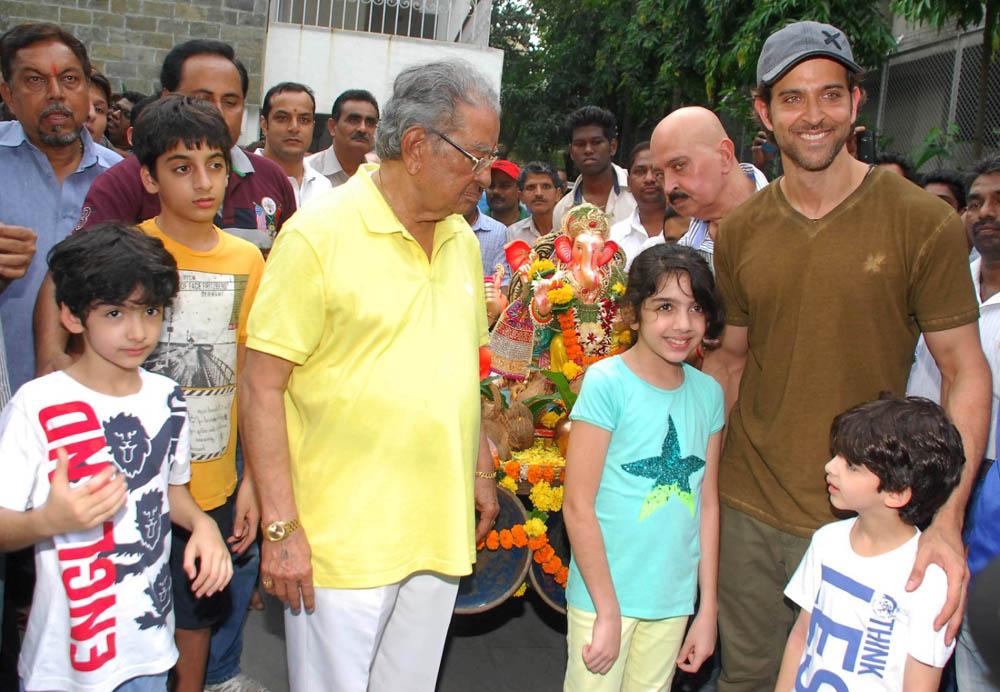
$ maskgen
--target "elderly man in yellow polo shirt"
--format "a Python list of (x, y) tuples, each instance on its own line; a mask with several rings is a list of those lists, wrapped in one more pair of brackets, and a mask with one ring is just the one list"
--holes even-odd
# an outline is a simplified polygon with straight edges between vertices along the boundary
[(262, 585), (283, 602), (291, 690), (336, 690), (340, 692), (433, 691), (460, 576), (470, 573), (477, 539), (488, 531), (498, 512), (492, 462), (479, 422), (478, 348), (487, 342), (484, 284), (477, 239), (459, 213), (487, 187), (499, 131), (497, 92), (468, 62), (446, 61), (407, 69), (398, 76), (378, 129), (376, 143), (381, 165), (365, 165), (345, 184), (288, 219), (273, 248), (252, 311), (239, 401), (250, 468), (259, 487), (263, 528)]

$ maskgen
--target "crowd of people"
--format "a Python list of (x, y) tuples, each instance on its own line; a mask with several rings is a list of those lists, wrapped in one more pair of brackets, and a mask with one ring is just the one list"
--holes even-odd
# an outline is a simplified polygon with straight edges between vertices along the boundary
[[(968, 584), (1000, 553), (1000, 468), (996, 467), (1000, 341), (1000, 155), (987, 156), (966, 175), (940, 171), (919, 180), (898, 156), (867, 163), (852, 155), (862, 72), (842, 31), (825, 23), (795, 22), (769, 36), (759, 57), (752, 105), (783, 172), (769, 184), (763, 146), (744, 164), (716, 113), (697, 105), (673, 110), (617, 166), (617, 118), (597, 105), (578, 108), (566, 117), (567, 150), (580, 175), (572, 182), (548, 162), (500, 159), (499, 96), (484, 75), (458, 59), (403, 69), (384, 105), (364, 88), (345, 89), (331, 106), (329, 148), (311, 154), (318, 106), (310, 86), (286, 81), (269, 87), (261, 103), (258, 144), (240, 147), (249, 75), (229, 44), (199, 39), (178, 44), (163, 59), (159, 94), (114, 93), (78, 39), (56, 24), (22, 24), (0, 36), (0, 94), (8, 120), (0, 124), (0, 469), (0, 552), (33, 548), (35, 586), (23, 642), (7, 609), (3, 650), (21, 652), (12, 684), (23, 690), (265, 690), (240, 670), (244, 622), (263, 591), (283, 602), (289, 680), (292, 690), (433, 691), (459, 584), (498, 515), (495, 463), (480, 418), (480, 351), (508, 307), (509, 247), (553, 240), (578, 216), (596, 210), (628, 276), (620, 307), (633, 346), (588, 367), (572, 414), (563, 508), (573, 551), (568, 574), (567, 690), (669, 689), (676, 668), (694, 673), (720, 652), (719, 690), (936, 690), (954, 650), (958, 691), (999, 689), (963, 615)], [(11, 559), (7, 587), (29, 579)]]

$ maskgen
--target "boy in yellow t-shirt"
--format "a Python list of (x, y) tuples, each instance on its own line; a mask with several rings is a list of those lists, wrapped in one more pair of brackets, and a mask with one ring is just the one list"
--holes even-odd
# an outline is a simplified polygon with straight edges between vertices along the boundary
[[(231, 139), (222, 116), (208, 103), (182, 96), (168, 96), (146, 107), (135, 126), (133, 151), (141, 163), (141, 178), (146, 191), (160, 196), (161, 214), (139, 225), (142, 231), (160, 240), (177, 261), (181, 286), (172, 308), (166, 313), (159, 343), (145, 364), (146, 369), (169, 376), (181, 385), (187, 398), (191, 430), (191, 492), (198, 505), (216, 521), (236, 556), (253, 544), (259, 514), (249, 473), (237, 491), (236, 450), (237, 425), (236, 398), (237, 373), (243, 361), (247, 316), (263, 270), (263, 257), (254, 245), (222, 231), (214, 223), (227, 185)], [(171, 564), (174, 574), (174, 601), (179, 658), (175, 671), (178, 691), (202, 690), (212, 627), (221, 624), (231, 612), (245, 612), (247, 603), (235, 603), (228, 589), (212, 598), (194, 599), (187, 580), (179, 570), (187, 536), (185, 531), (174, 529)]]

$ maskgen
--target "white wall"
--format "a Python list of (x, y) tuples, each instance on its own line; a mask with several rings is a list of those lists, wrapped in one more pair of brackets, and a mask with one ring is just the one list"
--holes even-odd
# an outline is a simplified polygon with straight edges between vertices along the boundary
[(399, 72), (410, 66), (451, 57), (462, 57), (479, 69), (499, 93), (503, 62), (503, 51), (461, 43), (453, 43), (324, 28), (317, 28), (272, 22), (268, 30), (264, 60), (263, 89), (282, 81), (295, 81), (309, 85), (315, 92), (318, 111), (328, 113), (334, 99), (344, 90), (355, 88), (366, 89), (373, 93), (380, 104), (384, 104), (390, 95), (393, 81)]

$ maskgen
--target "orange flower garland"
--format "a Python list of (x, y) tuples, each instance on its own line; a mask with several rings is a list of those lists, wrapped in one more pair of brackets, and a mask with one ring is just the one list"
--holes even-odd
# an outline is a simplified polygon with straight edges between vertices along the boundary
[(558, 314), (558, 318), (563, 337), (563, 342), (568, 357), (579, 365), (583, 365), (584, 354), (579, 342), (577, 334), (575, 318), (575, 309), (571, 307), (567, 310)]
[(568, 569), (549, 543), (545, 533), (533, 538), (528, 538), (523, 524), (516, 524), (511, 529), (491, 530), (487, 535), (485, 541), (477, 545), (477, 549), (485, 548), (492, 551), (502, 548), (506, 550), (513, 546), (520, 547), (526, 545), (533, 552), (532, 559), (542, 567), (544, 573), (551, 575), (556, 583), (564, 587), (568, 578)]
[(519, 548), (527, 545), (528, 541), (527, 535), (522, 524), (517, 524), (511, 528), (512, 540), (514, 546)]
[(620, 346), (610, 349), (605, 355), (589, 356), (584, 353), (578, 339), (574, 307), (558, 314), (558, 319), (567, 355), (572, 361), (585, 368), (603, 359), (622, 352), (626, 349)]

